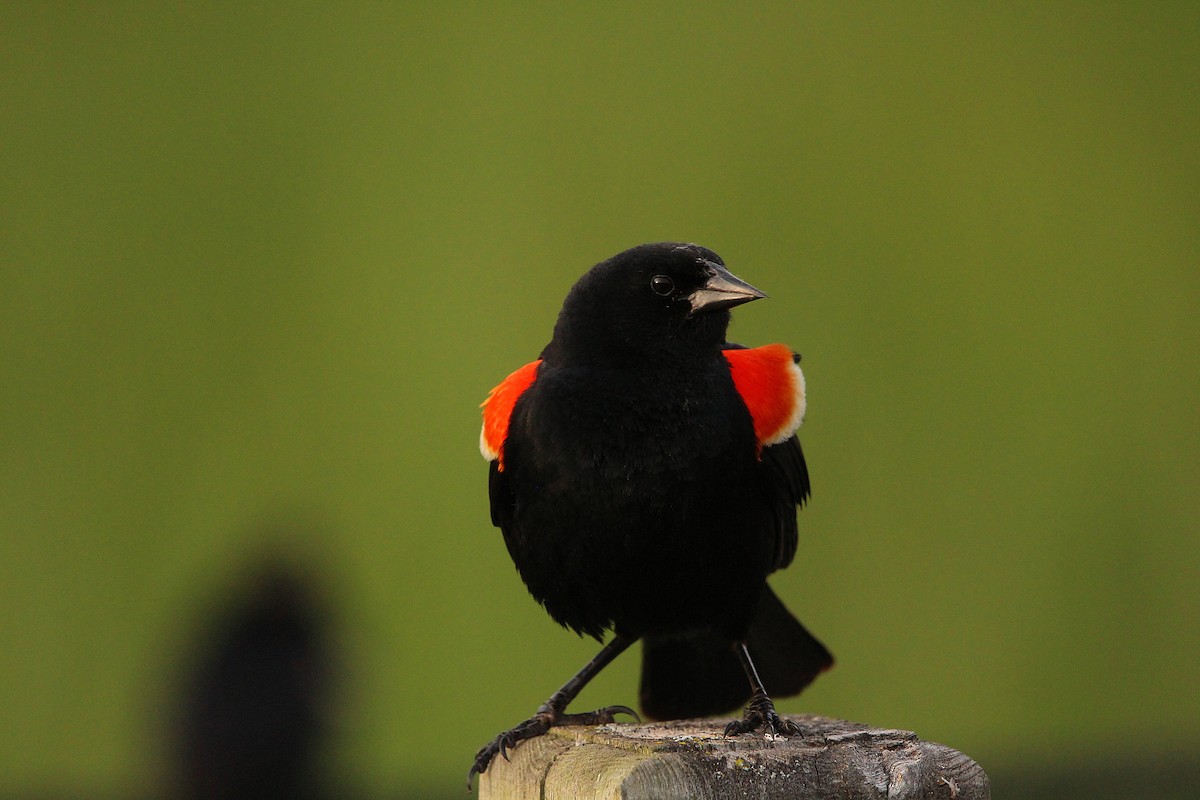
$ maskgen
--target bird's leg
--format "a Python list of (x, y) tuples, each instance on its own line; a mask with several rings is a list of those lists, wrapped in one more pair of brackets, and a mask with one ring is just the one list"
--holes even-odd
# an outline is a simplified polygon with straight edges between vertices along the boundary
[(744, 641), (735, 644), (735, 650), (750, 682), (752, 694), (742, 719), (729, 723), (724, 732), (726, 736), (733, 736), (763, 728), (769, 734), (795, 735), (801, 733), (798, 725), (779, 716), (759, 677)]
[(508, 759), (507, 750), (523, 740), (543, 735), (553, 726), (572, 725), (592, 725), (612, 723), (616, 714), (628, 714), (641, 721), (634, 709), (621, 705), (611, 706), (584, 713), (574, 714), (564, 713), (567, 706), (598, 673), (631, 645), (636, 639), (616, 634), (592, 659), (546, 701), (531, 718), (500, 734), (478, 751), (468, 775), (468, 788), (472, 784), (475, 776), (484, 772), (494, 757), (499, 754)]

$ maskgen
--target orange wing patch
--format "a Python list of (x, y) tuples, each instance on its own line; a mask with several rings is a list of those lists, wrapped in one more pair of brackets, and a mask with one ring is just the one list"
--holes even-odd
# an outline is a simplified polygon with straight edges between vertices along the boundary
[(793, 435), (803, 421), (806, 407), (805, 380), (791, 349), (780, 343), (756, 348), (724, 350), (723, 354), (729, 362), (735, 386), (751, 415), (759, 449), (785, 441)]
[(520, 396), (534, 383), (541, 360), (537, 360), (523, 366), (509, 375), (489, 393), (488, 398), (481, 404), (483, 421), (480, 439), (480, 449), (483, 457), (489, 461), (499, 460), (499, 469), (503, 471), (503, 446), (507, 436), (511, 416), (516, 403)]

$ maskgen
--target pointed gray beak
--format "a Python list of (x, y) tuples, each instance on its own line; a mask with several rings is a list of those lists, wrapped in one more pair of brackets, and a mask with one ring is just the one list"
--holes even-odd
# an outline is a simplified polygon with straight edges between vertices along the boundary
[(710, 277), (701, 287), (686, 297), (691, 307), (689, 317), (700, 313), (729, 308), (758, 299), (768, 297), (765, 293), (729, 273), (724, 267), (712, 262), (708, 262)]

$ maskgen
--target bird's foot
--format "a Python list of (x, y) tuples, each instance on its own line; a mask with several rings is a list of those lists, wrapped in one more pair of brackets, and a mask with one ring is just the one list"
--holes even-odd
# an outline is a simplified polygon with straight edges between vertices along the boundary
[(771, 699), (764, 693), (756, 692), (747, 707), (742, 719), (733, 721), (727, 725), (724, 732), (724, 736), (734, 736), (754, 731), (761, 728), (769, 735), (779, 734), (787, 736), (798, 735), (801, 731), (797, 724), (778, 715)]
[(474, 762), (468, 773), (468, 789), (472, 786), (474, 777), (485, 772), (497, 753), (508, 760), (508, 751), (522, 741), (544, 735), (552, 726), (595, 725), (613, 723), (617, 714), (626, 714), (640, 722), (640, 718), (634, 710), (626, 706), (616, 705), (578, 714), (567, 714), (548, 705), (543, 705), (534, 716), (501, 733), (477, 752)]

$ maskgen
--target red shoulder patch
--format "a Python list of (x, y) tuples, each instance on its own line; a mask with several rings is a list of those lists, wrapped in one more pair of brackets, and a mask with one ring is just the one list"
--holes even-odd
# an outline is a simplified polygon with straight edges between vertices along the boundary
[(523, 366), (509, 375), (499, 384), (491, 390), (487, 399), (481, 404), (483, 421), (480, 439), (480, 449), (484, 458), (490, 461), (499, 460), (499, 469), (503, 471), (503, 446), (507, 436), (511, 416), (517, 400), (535, 381), (538, 368), (542, 363), (540, 359)]
[(791, 349), (781, 343), (756, 348), (724, 350), (723, 354), (729, 363), (734, 384), (752, 417), (759, 449), (785, 441), (793, 435), (803, 421), (806, 407), (805, 380)]

